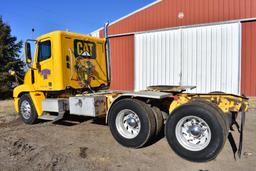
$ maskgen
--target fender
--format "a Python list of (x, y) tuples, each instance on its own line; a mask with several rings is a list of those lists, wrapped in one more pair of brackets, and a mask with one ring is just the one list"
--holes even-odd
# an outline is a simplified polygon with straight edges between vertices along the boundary
[(42, 102), (45, 98), (45, 96), (43, 92), (39, 92), (35, 91), (34, 92), (30, 92), (29, 94), (33, 102), (35, 108), (39, 117), (40, 116), (43, 114), (42, 103)]
[(38, 116), (41, 116), (43, 112), (42, 109), (42, 102), (45, 98), (45, 96), (43, 92), (41, 92), (35, 91), (33, 87), (25, 84), (18, 86), (14, 89), (13, 94), (14, 100), (14, 104), (16, 112), (19, 112), (19, 99), (21, 95), (25, 93), (29, 93), (30, 96), (35, 108), (37, 112)]
[(35, 91), (33, 87), (29, 85), (25, 84), (21, 85), (20, 85), (16, 87), (15, 88), (13, 91), (13, 97), (16, 98), (20, 97), (22, 93), (27, 93), (28, 92)]
[(108, 123), (108, 116), (109, 112), (114, 104), (122, 99), (127, 98), (136, 98), (140, 97), (138, 98), (155, 99), (163, 99), (168, 97), (172, 97), (174, 95), (171, 93), (160, 92), (152, 91), (141, 91), (137, 92), (127, 92), (123, 94), (121, 94), (114, 98), (109, 106), (109, 108), (106, 114), (106, 119), (105, 121), (107, 125)]
[(27, 93), (35, 90), (34, 89), (32, 86), (25, 84), (22, 85), (20, 85), (14, 88), (13, 93), (14, 103), (15, 111), (18, 112), (19, 112), (19, 100), (20, 96), (24, 93)]

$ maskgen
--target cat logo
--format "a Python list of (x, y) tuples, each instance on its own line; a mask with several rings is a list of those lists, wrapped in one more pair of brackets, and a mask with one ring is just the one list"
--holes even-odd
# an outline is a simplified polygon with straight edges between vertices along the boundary
[(93, 42), (81, 40), (76, 40), (78, 39), (74, 40), (74, 49), (75, 57), (82, 56), (80, 57), (91, 58), (96, 58), (96, 44)]

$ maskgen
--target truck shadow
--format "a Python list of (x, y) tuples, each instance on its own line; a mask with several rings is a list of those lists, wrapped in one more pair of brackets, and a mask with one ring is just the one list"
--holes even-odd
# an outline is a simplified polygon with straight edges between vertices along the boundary
[(66, 116), (62, 119), (58, 121), (52, 123), (59, 125), (68, 126), (73, 126), (86, 122), (91, 121), (92, 124), (96, 124), (106, 126), (108, 125), (105, 122), (105, 118), (98, 118), (83, 116), (67, 115), (69, 116)]
[(159, 133), (159, 134), (152, 138), (152, 140), (145, 144), (143, 147), (147, 147), (152, 145), (156, 143), (161, 140), (161, 139), (165, 137), (164, 133), (164, 129), (162, 129)]
[[(85, 122), (90, 122), (90, 124), (102, 125), (103, 126), (108, 126), (105, 121), (105, 118), (98, 118), (83, 116), (67, 115), (69, 116), (65, 116), (62, 120), (60, 120), (52, 123), (54, 124), (66, 126), (75, 126)], [(147, 147), (152, 145), (156, 143), (161, 140), (161, 139), (165, 137), (164, 132), (164, 125), (162, 129), (158, 134), (159, 135), (153, 136), (152, 140), (145, 144), (143, 147)], [(46, 121), (42, 121), (40, 122), (44, 122)]]

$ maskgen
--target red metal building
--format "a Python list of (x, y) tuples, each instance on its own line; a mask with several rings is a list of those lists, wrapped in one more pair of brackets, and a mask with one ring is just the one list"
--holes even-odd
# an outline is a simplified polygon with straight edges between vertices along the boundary
[[(241, 57), (240, 82), (241, 86), (240, 93), (249, 96), (256, 96), (256, 46), (256, 19), (256, 0), (158, 0), (151, 4), (128, 15), (112, 23), (109, 28), (109, 34), (113, 36), (110, 40), (111, 48), (112, 76), (113, 81), (111, 87), (113, 89), (128, 90), (134, 90), (134, 77), (135, 73), (134, 62), (134, 46), (135, 48), (134, 34), (138, 32), (183, 26), (231, 21), (232, 20), (238, 20), (241, 24), (241, 44)], [(101, 29), (99, 35), (103, 37), (103, 32)]]

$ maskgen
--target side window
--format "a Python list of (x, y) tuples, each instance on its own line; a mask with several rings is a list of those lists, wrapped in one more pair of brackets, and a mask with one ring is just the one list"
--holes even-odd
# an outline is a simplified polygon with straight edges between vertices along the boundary
[(38, 62), (39, 62), (49, 59), (51, 56), (51, 44), (50, 40), (46, 40), (48, 41), (41, 42), (39, 43), (38, 58)]

